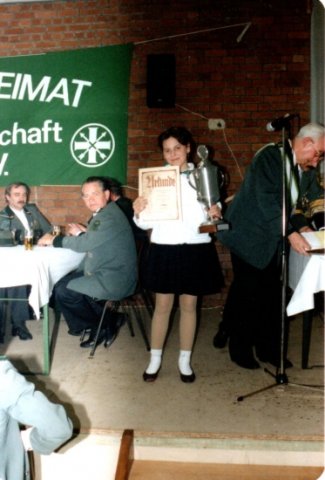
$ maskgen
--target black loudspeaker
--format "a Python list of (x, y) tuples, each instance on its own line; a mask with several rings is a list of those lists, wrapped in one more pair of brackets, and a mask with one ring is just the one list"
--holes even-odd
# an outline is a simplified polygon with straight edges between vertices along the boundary
[(176, 73), (176, 68), (175, 55), (171, 54), (151, 54), (147, 56), (147, 106), (150, 108), (170, 108), (175, 106), (176, 88), (175, 89)]

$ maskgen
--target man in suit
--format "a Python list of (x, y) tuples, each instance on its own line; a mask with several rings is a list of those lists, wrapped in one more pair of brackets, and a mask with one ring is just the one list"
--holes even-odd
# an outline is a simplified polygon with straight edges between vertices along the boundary
[[(250, 369), (259, 368), (259, 364), (254, 356), (253, 346), (258, 360), (280, 366), (281, 313), (282, 309), (281, 301), (282, 285), (281, 281), (282, 217), (283, 210), (282, 179), (283, 165), (282, 146), (270, 143), (256, 153), (239, 191), (230, 205), (225, 216), (231, 227), (228, 231), (221, 231), (216, 235), (220, 241), (230, 249), (234, 276), (224, 308), (223, 319), (214, 340), (214, 347), (219, 348), (225, 345), (225, 340), (229, 335), (229, 351), (231, 359), (241, 367)], [(293, 140), (287, 140), (285, 145), (286, 193), (286, 238), (291, 247), (300, 254), (306, 255), (309, 245), (300, 232), (311, 230), (306, 218), (302, 215), (289, 216), (299, 198), (309, 201), (319, 197), (322, 189), (317, 180), (316, 168), (324, 156), (325, 129), (322, 125), (310, 123), (301, 128)], [(285, 359), (285, 367), (292, 365)]]
[[(87, 208), (92, 212), (92, 216), (86, 228), (83, 224), (69, 224), (66, 237), (60, 236), (54, 237), (48, 234), (39, 239), (39, 244), (68, 248), (78, 252), (85, 252), (85, 257), (77, 271), (70, 273), (57, 283), (54, 290), (54, 301), (62, 313), (68, 325), (70, 334), (79, 335), (85, 329), (91, 329), (89, 339), (81, 343), (81, 347), (92, 347), (98, 323), (104, 307), (105, 300), (117, 301), (130, 295), (134, 292), (137, 281), (137, 261), (135, 243), (131, 227), (126, 217), (119, 207), (110, 198), (109, 183), (105, 177), (95, 177), (87, 178), (83, 184), (81, 190), (83, 200)], [(105, 341), (106, 345), (112, 343), (116, 337), (117, 329), (110, 318), (102, 332), (97, 343)]]
[[(40, 237), (45, 233), (51, 231), (51, 225), (35, 204), (28, 203), (30, 195), (30, 189), (28, 185), (22, 182), (15, 182), (7, 186), (5, 190), (5, 198), (7, 205), (0, 213), (0, 230), (11, 231), (17, 243), (24, 244), (24, 239), (25, 231), (32, 231), (35, 239)], [(14, 301), (11, 304), (12, 328), (12, 335), (17, 336), (22, 340), (33, 339), (25, 323), (31, 316), (30, 310), (28, 302)], [(18, 287), (0, 288), (0, 297), (5, 298), (28, 298), (29, 291), (29, 287), (23, 285)], [(0, 302), (0, 325), (3, 325), (4, 309), (4, 302)]]

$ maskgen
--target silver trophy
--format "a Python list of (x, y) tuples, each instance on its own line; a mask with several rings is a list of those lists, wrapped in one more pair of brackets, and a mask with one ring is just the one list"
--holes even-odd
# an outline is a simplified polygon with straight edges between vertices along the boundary
[[(199, 145), (197, 149), (197, 155), (201, 160), (197, 167), (189, 174), (189, 184), (196, 190), (198, 201), (202, 203), (209, 209), (220, 201), (219, 176), (219, 172), (218, 167), (214, 165), (208, 160), (209, 152), (205, 145)], [(199, 228), (200, 233), (207, 233), (215, 232), (219, 230), (225, 230), (229, 229), (229, 224), (222, 219), (214, 220), (208, 216), (207, 221), (201, 224)]]

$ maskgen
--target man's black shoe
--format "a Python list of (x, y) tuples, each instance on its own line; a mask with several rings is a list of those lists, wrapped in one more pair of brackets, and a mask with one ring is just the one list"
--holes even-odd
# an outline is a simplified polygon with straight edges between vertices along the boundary
[[(93, 347), (95, 343), (96, 332), (95, 330), (91, 330), (90, 333), (89, 338), (86, 340), (81, 342), (80, 345), (81, 348), (88, 348)], [(99, 333), (96, 344), (96, 346), (100, 345), (106, 338), (106, 329), (102, 329)]]
[[(117, 336), (118, 331), (116, 330), (115, 332), (111, 332), (107, 329), (102, 329), (99, 334), (97, 339), (96, 346), (97, 346), (104, 342), (104, 346), (107, 348), (110, 347), (115, 340)], [(88, 340), (81, 342), (80, 345), (81, 348), (89, 348), (94, 346), (95, 342), (96, 332), (92, 331), (89, 336)]]
[[(264, 363), (268, 363), (277, 368), (281, 367), (280, 366), (280, 360), (277, 359), (273, 356), (268, 356), (258, 355), (258, 359), (262, 362)], [(284, 361), (284, 367), (285, 369), (290, 368), (294, 367), (293, 366), (292, 362), (288, 359), (286, 358)]]
[(231, 360), (239, 366), (243, 368), (250, 369), (252, 369), (251, 370), (260, 368), (260, 366), (253, 356), (252, 356), (246, 355), (248, 356), (231, 356)]
[(26, 326), (22, 325), (20, 326), (13, 326), (12, 329), (12, 336), (17, 336), (21, 339), (19, 340), (28, 340), (33, 338), (31, 333), (29, 331)]
[(225, 331), (221, 329), (219, 329), (219, 330), (216, 335), (215, 335), (213, 340), (213, 344), (215, 348), (223, 348), (226, 346), (228, 339), (228, 333)]
[(126, 314), (120, 312), (116, 312), (114, 315), (114, 321), (112, 325), (111, 323), (109, 327), (107, 330), (106, 340), (104, 344), (104, 346), (108, 348), (115, 340), (117, 337), (121, 328), (126, 322), (127, 318)]
[(108, 333), (105, 340), (104, 345), (104, 347), (109, 348), (113, 343), (116, 339), (118, 334), (118, 330), (116, 330), (116, 331), (112, 333)]
[[(124, 313), (116, 312), (112, 313), (108, 311), (108, 316), (107, 323), (109, 323), (109, 327), (103, 328), (100, 332), (97, 341), (96, 346), (104, 342), (104, 346), (107, 348), (111, 346), (117, 337), (120, 329), (126, 321), (126, 316)], [(80, 348), (88, 348), (93, 347), (95, 342), (96, 330), (90, 330), (90, 334), (88, 339), (80, 343)]]

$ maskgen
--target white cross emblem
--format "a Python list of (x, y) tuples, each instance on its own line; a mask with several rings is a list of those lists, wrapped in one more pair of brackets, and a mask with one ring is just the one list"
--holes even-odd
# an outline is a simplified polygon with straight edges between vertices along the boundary
[(73, 136), (70, 143), (70, 150), (73, 157), (78, 163), (86, 167), (96, 167), (101, 166), (107, 162), (111, 157), (115, 148), (115, 141), (112, 133), (106, 126), (94, 123), (85, 125), (77, 130)]

